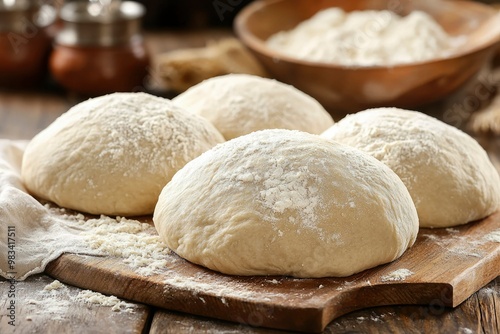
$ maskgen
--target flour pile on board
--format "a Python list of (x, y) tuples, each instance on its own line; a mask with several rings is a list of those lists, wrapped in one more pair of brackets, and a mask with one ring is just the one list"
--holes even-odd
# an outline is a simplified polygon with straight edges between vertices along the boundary
[(88, 290), (84, 290), (79, 292), (74, 299), (74, 300), (83, 302), (89, 304), (110, 307), (112, 311), (117, 312), (123, 311), (131, 313), (134, 313), (134, 308), (136, 307), (134, 304), (125, 302), (119, 299), (115, 296), (107, 296), (100, 293)]
[[(46, 286), (40, 291), (26, 301), (26, 308), (34, 307), (33, 315), (44, 314), (50, 314), (52, 319), (57, 320), (63, 319), (72, 303), (69, 297), (69, 290), (63, 284), (56, 280)], [(30, 316), (27, 320), (33, 320)]]
[[(68, 309), (77, 302), (105, 307), (111, 307), (111, 311), (120, 312), (134, 313), (136, 305), (124, 301), (114, 296), (106, 296), (100, 293), (87, 290), (82, 291), (75, 288), (71, 290), (67, 285), (55, 280), (48, 284), (30, 299), (27, 302), (28, 307), (32, 305), (36, 307), (34, 314), (50, 314), (53, 319), (64, 319), (68, 314)], [(31, 317), (26, 320), (34, 320)]]
[(53, 282), (45, 286), (43, 290), (46, 291), (58, 290), (64, 288), (64, 286), (60, 281), (56, 280), (53, 281)]
[(393, 281), (402, 281), (414, 274), (413, 272), (408, 269), (399, 269), (392, 272), (387, 275), (381, 277), (382, 282)]
[(47, 204), (44, 206), (63, 219), (73, 221), (84, 230), (82, 233), (89, 248), (102, 254), (120, 258), (138, 274), (145, 276), (149, 276), (159, 272), (159, 270), (167, 266), (168, 258), (171, 252), (167, 247), (160, 239), (154, 227), (148, 224), (136, 220), (119, 217), (114, 218), (102, 215), (96, 218), (87, 218), (81, 214), (69, 214), (63, 209)]
[(500, 229), (494, 231), (489, 233), (490, 234), (485, 235), (484, 240), (492, 242), (500, 243)]

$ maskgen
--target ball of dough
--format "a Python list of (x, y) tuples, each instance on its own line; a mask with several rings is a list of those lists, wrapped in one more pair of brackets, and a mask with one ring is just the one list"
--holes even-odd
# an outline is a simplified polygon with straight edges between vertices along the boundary
[(32, 139), (25, 151), (22, 166), (22, 177), (27, 188), (34, 195), (54, 202), (60, 206), (94, 214), (119, 215), (127, 216), (151, 214), (161, 190), (177, 171), (189, 161), (224, 140), (222, 136), (207, 120), (176, 107), (168, 100), (143, 93), (116, 93), (85, 101), (73, 107)]
[(287, 130), (262, 130), (221, 144), (187, 164), (162, 191), (154, 213), (153, 221), (160, 236), (173, 251), (190, 261), (227, 274), (246, 275), (288, 275), (298, 277), (346, 276), (396, 259), (414, 243), (418, 230), (418, 217), (409, 193), (399, 178), (388, 167), (361, 151), (303, 132)]
[(235, 138), (258, 130), (269, 129), (282, 129), (299, 130), (315, 134), (319, 134), (335, 123), (332, 118), (316, 100), (295, 88), (275, 80), (244, 74), (231, 74), (213, 78), (206, 80), (174, 98), (173, 102), (182, 107), (206, 118), (211, 121), (227, 140)]
[(417, 209), (421, 227), (446, 227), (460, 225), (486, 217), (498, 209), (500, 202), (500, 178), (483, 148), (470, 136), (455, 128), (427, 115), (417, 112), (393, 108), (377, 108), (360, 112), (346, 117), (325, 132), (321, 136), (361, 149), (389, 166), (402, 180), (409, 190)]

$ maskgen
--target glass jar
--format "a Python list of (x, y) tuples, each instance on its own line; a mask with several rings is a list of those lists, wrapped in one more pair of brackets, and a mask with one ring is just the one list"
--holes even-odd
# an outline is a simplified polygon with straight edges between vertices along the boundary
[(115, 8), (98, 6), (97, 3), (77, 2), (65, 4), (60, 11), (61, 29), (56, 36), (50, 61), (50, 70), (55, 80), (68, 90), (87, 96), (93, 96), (116, 92), (144, 90), (145, 80), (149, 64), (149, 58), (141, 31), (141, 19), (145, 12), (144, 6), (136, 2), (130, 1), (119, 2)]
[(55, 10), (51, 7), (43, 6), (44, 13), (40, 14), (41, 7), (37, 5), (35, 1), (25, 0), (0, 0), (0, 86), (9, 88), (32, 86), (40, 83), (46, 73), (48, 57), (50, 52), (51, 40), (47, 32), (47, 27), (52, 23), (55, 16)]

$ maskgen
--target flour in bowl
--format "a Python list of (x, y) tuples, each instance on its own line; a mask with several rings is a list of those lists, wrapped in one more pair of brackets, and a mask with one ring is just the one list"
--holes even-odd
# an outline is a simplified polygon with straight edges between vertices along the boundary
[(427, 61), (432, 59), (448, 57), (459, 46), (465, 42), (465, 38), (451, 36), (427, 13), (420, 11), (415, 11), (404, 17), (387, 10), (377, 11), (373, 10), (346, 12), (339, 8), (329, 8), (319, 12), (290, 31), (281, 31), (271, 36), (266, 43), (271, 48), (292, 57), (304, 60), (329, 63), (347, 66), (387, 66)]

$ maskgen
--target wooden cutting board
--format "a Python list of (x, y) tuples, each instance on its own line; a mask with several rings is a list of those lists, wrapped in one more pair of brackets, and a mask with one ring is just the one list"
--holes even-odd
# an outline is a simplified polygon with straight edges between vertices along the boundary
[[(139, 275), (117, 258), (65, 254), (48, 265), (45, 272), (62, 282), (80, 287), (163, 308), (257, 326), (308, 332), (320, 332), (335, 318), (354, 310), (375, 306), (401, 304), (426, 304), (438, 309), (456, 306), (500, 274), (500, 212), (482, 221), (451, 229), (421, 229), (416, 244), (396, 261), (346, 278), (298, 279), (286, 277), (245, 277), (224, 275), (190, 263), (173, 254), (168, 256), (168, 264), (161, 274), (147, 277)], [(393, 273), (398, 270), (410, 275), (399, 277)]]

